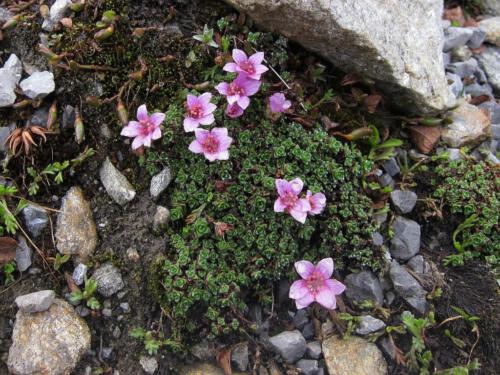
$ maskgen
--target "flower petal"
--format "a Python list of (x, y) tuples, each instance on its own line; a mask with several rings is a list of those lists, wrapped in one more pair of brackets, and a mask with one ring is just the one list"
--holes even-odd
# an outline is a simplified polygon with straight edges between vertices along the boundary
[(226, 150), (222, 151), (221, 151), (216, 154), (216, 159), (221, 160), (228, 160), (229, 158), (229, 152)]
[(345, 291), (346, 287), (344, 284), (337, 280), (333, 279), (327, 279), (329, 280), (325, 280), (325, 282), (330, 289), (335, 295), (339, 295), (343, 293)]
[(303, 182), (300, 178), (296, 178), (290, 181), (292, 192), (297, 195), (299, 195), (301, 192), (303, 188)]
[(190, 117), (184, 118), (183, 125), (185, 132), (191, 132), (195, 130), (199, 125), (199, 121), (194, 119)]
[(166, 115), (163, 113), (155, 113), (150, 116), (150, 122), (156, 126), (158, 127), (162, 124), (165, 119)]
[(245, 92), (245, 93), (247, 96), (251, 96), (258, 92), (259, 88), (260, 88), (261, 82), (258, 80), (248, 79), (244, 86)]
[(290, 215), (296, 220), (301, 223), (304, 224), (307, 218), (307, 211), (298, 210), (294, 208), (293, 207), (290, 211)]
[(188, 108), (190, 108), (194, 105), (198, 103), (198, 99), (195, 95), (189, 94), (187, 96), (187, 102)]
[(255, 65), (260, 65), (264, 59), (264, 53), (262, 52), (256, 52), (248, 58), (249, 61)]
[(296, 262), (295, 263), (294, 265), (297, 272), (303, 279), (307, 279), (311, 276), (315, 269), (315, 266), (309, 261), (304, 260)]
[(228, 132), (227, 128), (214, 128), (211, 130), (212, 134), (215, 134), (218, 138), (221, 137), (227, 137), (228, 133)]
[(317, 271), (326, 279), (330, 279), (332, 275), (334, 268), (334, 263), (332, 258), (325, 258), (320, 261), (316, 266), (316, 271)]
[(233, 60), (238, 64), (243, 63), (243, 62), (247, 61), (247, 56), (244, 51), (237, 49), (233, 49), (232, 54)]
[(202, 145), (197, 141), (199, 140), (196, 140), (192, 141), (188, 148), (191, 152), (196, 153), (202, 153), (203, 151)]
[(213, 114), (209, 114), (203, 117), (198, 120), (201, 125), (209, 125), (216, 121)]
[(291, 187), (290, 184), (287, 180), (283, 179), (276, 179), (275, 182), (276, 188), (279, 195), (282, 196), (286, 194), (287, 192), (291, 191)]
[(237, 66), (237, 64), (233, 63), (226, 63), (223, 68), (224, 71), (231, 72), (236, 72)]
[(123, 136), (132, 137), (136, 137), (140, 132), (140, 130), (141, 126), (139, 122), (135, 121), (130, 121), (127, 126), (125, 126), (122, 130), (120, 134)]
[(204, 106), (207, 106), (209, 104), (212, 97), (212, 94), (208, 92), (203, 94), (198, 97), (199, 102)]
[(332, 291), (327, 285), (324, 285), (320, 287), (315, 299), (319, 304), (328, 309), (335, 309), (336, 307), (336, 299), (335, 295)]
[(284, 212), (286, 206), (282, 203), (281, 198), (279, 198), (275, 201), (274, 206), (274, 212), (281, 213), (279, 212)]
[(138, 135), (134, 140), (132, 143), (132, 149), (135, 150), (142, 146), (144, 143), (144, 141), (145, 137)]
[(159, 127), (155, 129), (151, 135), (151, 137), (153, 140), (157, 140), (157, 139), (161, 138), (162, 134), (161, 132), (161, 128)]
[(310, 293), (310, 289), (307, 286), (307, 284), (305, 280), (301, 279), (294, 282), (292, 284), (289, 291), (289, 298), (296, 299), (300, 299), (304, 297), (307, 293)]
[(308, 307), (313, 301), (314, 303), (314, 296), (310, 293), (309, 293), (304, 296), (304, 297), (300, 299), (296, 299), (295, 301), (297, 309), (300, 309)]
[(140, 106), (137, 111), (137, 119), (140, 121), (148, 121), (149, 117), (148, 116), (147, 108), (145, 104), (144, 104)]
[(222, 95), (227, 96), (228, 94), (229, 84), (226, 82), (222, 82), (216, 86), (215, 87), (216, 90)]
[(250, 102), (250, 101), (249, 97), (245, 96), (241, 96), (237, 101), (238, 105), (244, 110), (249, 106)]
[(145, 136), (143, 140), (143, 145), (146, 147), (151, 147), (151, 143), (152, 139), (151, 138), (151, 134), (149, 134)]
[(212, 103), (208, 103), (205, 108), (204, 112), (206, 113), (204, 114), (210, 114), (214, 112), (217, 108), (217, 106), (216, 105)]

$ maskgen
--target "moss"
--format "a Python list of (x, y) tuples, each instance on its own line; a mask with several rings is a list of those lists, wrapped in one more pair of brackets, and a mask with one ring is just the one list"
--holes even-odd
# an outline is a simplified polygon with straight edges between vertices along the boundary
[[(245, 309), (245, 295), (256, 295), (264, 299), (272, 282), (292, 274), (294, 261), (305, 258), (314, 261), (330, 256), (335, 258), (337, 267), (357, 266), (378, 268), (378, 257), (372, 253), (369, 242), (373, 228), (370, 222), (370, 200), (362, 192), (362, 176), (372, 168), (354, 146), (338, 141), (318, 128), (308, 131), (298, 124), (284, 120), (274, 123), (265, 119), (264, 108), (255, 101), (241, 122), (224, 120), (220, 109), (216, 115), (219, 126), (226, 126), (234, 140), (229, 161), (209, 163), (201, 156), (187, 150), (193, 137), (182, 132), (180, 117), (169, 129), (163, 143), (175, 176), (170, 203), (172, 224), (167, 232), (170, 246), (165, 260), (155, 264), (154, 273), (159, 282), (151, 283), (152, 293), (174, 321), (173, 333), (179, 338), (187, 332), (196, 332), (209, 327), (212, 336), (231, 332)], [(312, 192), (325, 192), (329, 202), (324, 214), (309, 218), (304, 226), (288, 215), (275, 213), (272, 208), (276, 197), (274, 180), (279, 177), (289, 179), (300, 177)], [(232, 227), (222, 236), (218, 236), (214, 230), (223, 223)]]
[(478, 220), (474, 225), (463, 232), (462, 238), (470, 242), (469, 250), (472, 250), (472, 255), (478, 257), (488, 257), (491, 263), (500, 264), (500, 236), (499, 231), (500, 197), (499, 189), (500, 181), (496, 169), (483, 162), (478, 163), (468, 160), (459, 160), (451, 161), (439, 166), (435, 170), (438, 176), (435, 182), (436, 189), (433, 194), (435, 198), (441, 199), (445, 210), (445, 217), (449, 215), (457, 216), (461, 222), (473, 215), (478, 215)]

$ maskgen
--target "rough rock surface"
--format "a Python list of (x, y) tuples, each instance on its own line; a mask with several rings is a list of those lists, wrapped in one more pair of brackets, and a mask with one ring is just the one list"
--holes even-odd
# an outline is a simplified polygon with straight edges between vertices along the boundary
[(44, 20), (42, 27), (45, 31), (52, 31), (57, 24), (70, 10), (71, 0), (56, 0), (50, 9), (49, 16), (48, 18)]
[[(218, 367), (208, 363), (202, 363), (184, 367), (179, 370), (179, 375), (225, 375), (224, 371)], [(248, 374), (237, 372), (233, 372), (233, 375), (246, 375)]]
[(296, 330), (292, 331), (286, 331), (274, 336), (270, 337), (269, 341), (273, 349), (288, 363), (294, 363), (301, 358), (302, 358), (306, 351), (306, 342), (303, 336), (300, 331)]
[(490, 43), (495, 45), (500, 46), (500, 17), (495, 17), (487, 18), (483, 20), (479, 23), (479, 27), (486, 33), (486, 41)]
[(411, 212), (415, 206), (417, 200), (417, 196), (415, 192), (411, 191), (393, 190), (390, 195), (392, 202), (396, 208), (399, 212), (405, 214)]
[(72, 187), (62, 199), (62, 205), (57, 220), (57, 224), (55, 236), (57, 244), (57, 248), (60, 253), (65, 254), (77, 255), (80, 260), (84, 261), (92, 255), (97, 245), (97, 232), (89, 202), (85, 198), (82, 190), (78, 187)]
[(489, 83), (498, 94), (500, 94), (500, 47), (487, 47), (481, 54), (477, 56), (479, 61), (480, 65), (486, 74), (488, 78)]
[(31, 314), (18, 310), (12, 338), (13, 343), (9, 350), (8, 367), (12, 374), (18, 375), (35, 374), (58, 375), (70, 375), (83, 353), (90, 349), (90, 331), (84, 320), (79, 317), (68, 303), (57, 298), (47, 311)]
[(397, 294), (403, 298), (406, 302), (420, 313), (424, 315), (427, 309), (426, 292), (414, 277), (403, 267), (398, 264), (398, 262), (394, 260), (391, 264), (390, 269), (390, 276)]
[(17, 269), (22, 272), (26, 271), (30, 267), (32, 263), (31, 257), (32, 255), (32, 250), (28, 245), (24, 236), (18, 235), (17, 239), (18, 241), (18, 245), (16, 249), (16, 259)]
[(256, 22), (265, 28), (278, 32), (330, 60), (333, 64), (346, 71), (353, 71), (376, 80), (384, 91), (390, 95), (397, 95), (397, 104), (406, 110), (424, 113), (443, 109), (453, 104), (447, 85), (443, 69), (441, 15), (443, 8), (443, 0), (367, 0), (360, 2), (355, 2), (340, 0), (283, 0), (279, 1), (259, 0), (225, 0), (230, 4), (250, 15)]
[(46, 71), (42, 72), (35, 72), (29, 77), (20, 82), (20, 87), (25, 95), (31, 99), (40, 99), (46, 96), (51, 93), (55, 90), (55, 86), (54, 77), (53, 73)]
[(369, 342), (361, 338), (352, 336), (345, 340), (333, 336), (323, 342), (323, 350), (325, 361), (329, 374), (370, 375), (387, 375), (387, 364), (384, 359), (382, 354), (375, 344)]
[(485, 9), (487, 13), (493, 15), (500, 16), (500, 2), (497, 0), (483, 0), (482, 2)]
[(45, 311), (51, 306), (55, 298), (55, 292), (52, 290), (44, 290), (36, 292), (20, 296), (19, 296), (14, 300), (19, 309), (20, 310), (27, 313), (33, 313)]
[(124, 288), (124, 283), (120, 272), (117, 268), (110, 263), (106, 263), (99, 268), (93, 273), (92, 277), (96, 280), (97, 284), (97, 290), (102, 296), (109, 297), (120, 290)]
[(49, 221), (47, 213), (43, 208), (32, 204), (28, 204), (21, 212), (22, 217), (27, 229), (34, 238), (38, 237), (47, 225)]
[(105, 188), (107, 192), (116, 203), (123, 205), (133, 200), (136, 194), (136, 193), (133, 187), (126, 178), (111, 162), (107, 157), (100, 170), (100, 177), (101, 181)]
[(166, 167), (160, 173), (156, 175), (151, 179), (150, 190), (150, 194), (153, 200), (157, 200), (161, 194), (169, 185), (172, 179), (171, 175), (170, 168)]
[(20, 62), (16, 55), (12, 54), (0, 70), (0, 107), (6, 107), (12, 105), (16, 99), (16, 95), (14, 91), (16, 87), (20, 80), (22, 72), (22, 65), (19, 64)]
[(356, 333), (360, 335), (367, 335), (380, 330), (386, 327), (386, 324), (381, 320), (375, 318), (369, 315), (365, 315), (360, 318), (360, 319), (358, 327), (356, 329)]
[(419, 224), (412, 220), (399, 216), (398, 215), (392, 225), (392, 229), (394, 233), (391, 243), (390, 251), (392, 256), (401, 260), (407, 260), (418, 254), (420, 247), (421, 230)]
[(442, 130), (442, 138), (445, 143), (452, 147), (457, 148), (467, 145), (477, 145), (489, 137), (491, 132), (491, 122), (488, 113), (466, 102), (463, 102), (452, 112), (451, 117), (452, 123)]
[(371, 271), (363, 271), (356, 274), (351, 274), (346, 277), (344, 281), (346, 288), (345, 294), (349, 300), (355, 302), (360, 303), (366, 300), (371, 300), (375, 302), (381, 307), (383, 303), (383, 293), (382, 288), (378, 279)]

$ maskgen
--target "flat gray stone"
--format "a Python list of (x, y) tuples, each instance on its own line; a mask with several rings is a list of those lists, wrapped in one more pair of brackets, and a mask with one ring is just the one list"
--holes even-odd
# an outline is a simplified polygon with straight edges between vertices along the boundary
[(33, 313), (45, 311), (49, 309), (53, 302), (55, 298), (55, 292), (52, 290), (44, 290), (20, 296), (15, 299), (15, 303), (21, 311), (28, 313)]
[(469, 47), (465, 45), (458, 47), (451, 50), (452, 61), (455, 62), (461, 62), (466, 61), (473, 57), (473, 54)]
[(393, 204), (399, 213), (405, 214), (411, 212), (415, 206), (417, 201), (417, 195), (413, 191), (393, 190), (390, 195)]
[(160, 230), (160, 229), (165, 227), (168, 223), (170, 218), (170, 211), (165, 207), (161, 206), (157, 206), (155, 214), (153, 220), (153, 229), (156, 230)]
[(16, 319), (12, 339), (12, 344), (10, 348), (7, 363), (9, 371), (14, 375), (37, 374), (57, 374), (62, 375), (71, 374), (82, 356), (90, 349), (91, 337), (89, 328), (83, 319), (76, 314), (71, 304), (56, 298), (48, 310), (33, 314), (19, 310), (16, 315)]
[(21, 214), (26, 228), (33, 238), (37, 238), (42, 232), (48, 224), (49, 220), (46, 210), (41, 207), (37, 206), (33, 204), (29, 204), (22, 210)]
[(111, 162), (107, 157), (100, 170), (100, 177), (101, 181), (110, 197), (117, 203), (121, 205), (124, 205), (131, 201), (135, 198), (136, 192), (133, 187), (126, 178)]
[(360, 318), (360, 320), (358, 326), (356, 329), (356, 333), (360, 335), (368, 335), (372, 333), (376, 332), (386, 327), (386, 325), (384, 322), (369, 315), (365, 315)]
[(43, 98), (53, 92), (54, 92), (55, 88), (54, 76), (53, 73), (46, 71), (42, 72), (35, 72), (29, 77), (20, 82), (20, 87), (25, 95), (29, 98), (34, 100)]
[(16, 249), (16, 253), (15, 257), (17, 268), (20, 272), (24, 272), (31, 266), (32, 262), (31, 258), (32, 256), (32, 250), (28, 245), (24, 236), (17, 235), (18, 245)]
[(321, 343), (318, 341), (312, 341), (314, 342), (309, 342), (306, 346), (306, 352), (308, 357), (314, 359), (318, 359), (321, 357), (322, 353)]
[(482, 4), (486, 13), (492, 15), (496, 16), (500, 16), (500, 2), (497, 0), (482, 0)]
[(450, 118), (452, 122), (442, 130), (442, 139), (445, 143), (454, 148), (459, 148), (466, 145), (477, 145), (491, 136), (491, 121), (487, 112), (464, 101), (459, 104), (459, 106), (451, 112)]
[(470, 27), (472, 28), (468, 28), (474, 32), (467, 43), (468, 47), (475, 49), (480, 47), (485, 40), (486, 38), (486, 33), (482, 28), (478, 27)]
[(55, 235), (57, 248), (60, 253), (74, 255), (82, 262), (90, 258), (97, 246), (98, 241), (96, 228), (90, 204), (86, 199), (82, 190), (78, 187), (72, 187), (62, 199), (62, 204), (58, 215)]
[(231, 363), (234, 368), (238, 371), (246, 371), (249, 363), (249, 358), (248, 345), (245, 343), (236, 345), (231, 352)]
[(479, 108), (487, 110), (489, 113), (492, 125), (493, 124), (500, 124), (500, 104), (499, 104), (493, 100), (490, 100), (479, 105)]
[(382, 288), (378, 279), (371, 271), (362, 271), (356, 274), (354, 273), (350, 274), (345, 278), (344, 283), (347, 287), (345, 292), (347, 297), (350, 301), (358, 304), (368, 300), (375, 302), (378, 306), (382, 306), (383, 302), (383, 293)]
[(292, 331), (286, 331), (274, 336), (270, 337), (269, 341), (274, 351), (281, 355), (285, 362), (292, 364), (296, 362), (301, 358), (302, 358), (306, 351), (306, 342), (303, 336), (300, 331), (296, 330)]
[(495, 45), (500, 47), (500, 16), (496, 16), (498, 17), (494, 17), (486, 18), (479, 22), (479, 26), (486, 34), (485, 38), (487, 42)]
[(481, 67), (484, 71), (488, 79), (488, 82), (493, 88), (497, 94), (500, 94), (500, 47), (491, 46), (486, 48), (481, 54), (477, 55), (477, 58)]
[[(449, 95), (442, 67), (442, 50), (443, 40), (441, 16), (443, 9), (443, 0), (429, 0), (425, 1), (405, 0), (385, 2), (378, 0), (366, 0), (359, 2), (340, 0), (282, 0), (278, 1), (260, 0), (225, 0), (230, 4), (247, 14), (263, 27), (280, 33), (289, 39), (299, 42), (306, 48), (320, 54), (338, 67), (371, 78), (379, 83), (379, 87), (386, 93), (388, 98), (397, 98), (394, 103), (406, 111), (422, 113), (434, 112), (453, 105), (453, 98)], [(471, 37), (473, 31), (467, 30), (467, 37), (463, 44)]]
[(400, 216), (397, 216), (392, 225), (392, 228), (394, 235), (391, 241), (390, 251), (392, 256), (401, 260), (408, 260), (417, 254), (420, 249), (420, 238), (421, 234), (420, 225), (414, 221)]
[(485, 95), (491, 97), (489, 98), (493, 98), (493, 92), (492, 87), (488, 84), (484, 84), (482, 85), (477, 83), (473, 83), (465, 86), (465, 94), (472, 96), (472, 97), (476, 97)]
[(323, 341), (322, 345), (326, 366), (329, 374), (348, 375), (387, 375), (387, 364), (382, 354), (375, 344), (369, 342), (362, 338), (354, 336), (344, 339), (333, 336)]
[(124, 288), (124, 283), (120, 271), (114, 266), (110, 263), (106, 263), (100, 267), (93, 273), (92, 278), (96, 280), (97, 284), (97, 289), (98, 293), (105, 297), (110, 297), (114, 294), (120, 290)]
[(447, 66), (447, 70), (457, 75), (463, 79), (472, 76), (474, 76), (479, 66), (478, 62), (474, 57), (468, 60), (463, 62), (456, 62), (452, 63)]
[(394, 260), (391, 264), (390, 271), (389, 273), (394, 286), (394, 289), (398, 295), (417, 311), (421, 314), (425, 314), (427, 310), (426, 292), (418, 282), (404, 267), (400, 266), (398, 262)]
[(465, 45), (469, 41), (473, 34), (473, 30), (468, 28), (458, 27), (452, 27), (447, 28), (444, 32), (444, 40), (443, 51), (446, 52), (458, 47)]
[(319, 368), (318, 361), (313, 359), (302, 359), (297, 362), (295, 366), (299, 369), (301, 374), (308, 375), (317, 375)]
[(166, 166), (160, 173), (156, 175), (151, 179), (150, 190), (150, 194), (153, 200), (157, 200), (162, 193), (167, 189), (172, 179), (170, 168)]
[(75, 268), (72, 274), (72, 278), (76, 284), (77, 285), (81, 285), (84, 283), (86, 275), (88, 268), (84, 263), (79, 263)]
[(19, 60), (15, 54), (11, 54), (9, 58), (4, 65), (0, 70), (0, 108), (5, 107), (11, 106), (15, 102), (16, 98), (15, 90), (16, 86), (19, 82), (22, 72), (22, 65), (20, 71), (18, 64)]
[(458, 98), (463, 95), (463, 88), (464, 88), (461, 77), (453, 73), (448, 72), (447, 74), (446, 72), (446, 77), (447, 77), (450, 89), (455, 97)]
[(393, 177), (400, 173), (400, 168), (395, 158), (393, 157), (384, 162), (383, 167), (386, 172), (392, 177)]

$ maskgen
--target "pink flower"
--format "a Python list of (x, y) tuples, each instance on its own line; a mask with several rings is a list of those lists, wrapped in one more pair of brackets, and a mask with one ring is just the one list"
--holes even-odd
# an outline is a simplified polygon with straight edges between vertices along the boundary
[(271, 112), (276, 113), (282, 113), (289, 109), (291, 107), (291, 103), (288, 99), (287, 101), (283, 93), (274, 93), (269, 99), (269, 101)]
[(231, 72), (245, 73), (249, 78), (256, 80), (260, 80), (262, 74), (269, 70), (268, 68), (261, 63), (264, 59), (264, 52), (258, 52), (249, 57), (248, 58), (244, 51), (235, 48), (232, 52), (234, 62), (226, 64), (223, 69), (226, 71)]
[(323, 193), (319, 193), (313, 194), (309, 189), (306, 194), (306, 198), (309, 202), (311, 207), (311, 210), (307, 213), (311, 215), (316, 215), (321, 213), (324, 209), (326, 205), (326, 198), (324, 194)]
[(187, 95), (187, 113), (183, 123), (185, 132), (189, 132), (194, 131), (200, 125), (208, 125), (212, 124), (215, 120), (213, 113), (217, 107), (215, 104), (210, 103), (211, 97), (212, 99), (212, 94), (209, 93), (205, 93), (197, 97), (193, 95)]
[(227, 97), (228, 104), (238, 103), (239, 106), (244, 110), (249, 106), (250, 102), (249, 97), (255, 94), (259, 89), (260, 85), (260, 81), (251, 79), (243, 73), (240, 73), (237, 78), (230, 83), (223, 82), (216, 86), (219, 93)]
[(241, 116), (244, 112), (244, 110), (237, 104), (239, 103), (235, 103), (231, 104), (228, 104), (228, 105), (225, 112), (228, 117), (233, 118), (237, 118)]
[(151, 147), (151, 141), (161, 138), (161, 125), (165, 118), (165, 113), (155, 113), (150, 116), (148, 115), (147, 106), (144, 104), (137, 109), (137, 117), (138, 121), (131, 121), (121, 130), (121, 135), (134, 138), (132, 145), (132, 149), (135, 150), (142, 146)]
[(232, 138), (228, 136), (228, 132), (226, 128), (214, 128), (211, 130), (207, 130), (200, 128), (194, 130), (196, 138), (189, 146), (189, 150), (195, 153), (203, 153), (206, 158), (210, 161), (221, 160), (228, 160), (229, 156), (228, 148), (232, 142)]
[(299, 195), (303, 188), (303, 183), (300, 178), (296, 178), (290, 181), (282, 179), (276, 179), (275, 182), (279, 197), (275, 202), (274, 207), (274, 212), (284, 212), (288, 213), (296, 220), (303, 224), (307, 217), (307, 213), (311, 208), (309, 201), (307, 199), (299, 198)]
[(303, 278), (296, 281), (290, 286), (289, 297), (295, 300), (297, 309), (305, 308), (315, 301), (327, 309), (336, 309), (336, 295), (343, 293), (346, 287), (340, 282), (331, 278), (334, 268), (333, 258), (324, 258), (315, 267), (311, 262), (303, 260), (295, 263), (296, 272)]

